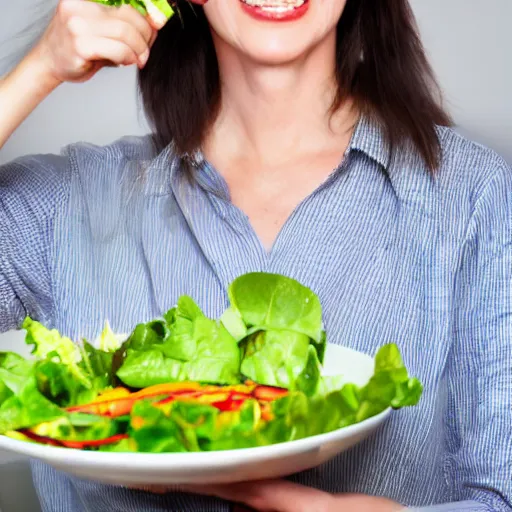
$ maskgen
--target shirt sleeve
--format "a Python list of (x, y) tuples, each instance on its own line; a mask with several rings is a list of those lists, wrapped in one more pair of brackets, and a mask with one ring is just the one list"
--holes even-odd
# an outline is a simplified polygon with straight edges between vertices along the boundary
[(416, 512), (453, 512), (457, 511), (488, 512), (510, 512), (512, 508), (512, 170), (502, 160), (498, 165), (499, 169), (476, 198), (456, 283), (456, 301), (454, 305), (453, 344), (447, 368), (448, 382), (448, 407), (446, 414), (448, 433), (447, 445), (449, 456), (445, 462), (445, 473), (451, 492), (450, 503), (426, 508), (412, 508)]
[(52, 268), (55, 254), (54, 239), (55, 219), (67, 200), (68, 194), (69, 158), (65, 156), (45, 155), (24, 158), (0, 167), (0, 332), (18, 328), (27, 315), (44, 322), (51, 322), (53, 306), (52, 289)]
[(406, 509), (406, 511), (411, 512), (497, 512), (491, 508), (487, 505), (473, 501), (465, 501), (461, 502), (446, 503), (446, 504), (428, 507), (414, 508)]

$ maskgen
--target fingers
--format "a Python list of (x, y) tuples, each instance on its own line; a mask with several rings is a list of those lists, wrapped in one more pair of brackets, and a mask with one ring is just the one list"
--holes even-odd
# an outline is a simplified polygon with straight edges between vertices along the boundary
[(141, 15), (140, 13), (130, 6), (125, 5), (117, 9), (107, 8), (106, 7), (107, 15), (112, 18), (122, 20), (136, 28), (143, 36), (145, 40), (149, 42), (156, 30), (157, 29), (151, 25), (151, 20)]
[[(128, 22), (117, 19), (105, 19), (103, 18), (96, 20), (92, 25), (87, 19), (77, 17), (70, 19), (68, 24), (69, 30), (76, 38), (76, 43), (82, 47), (94, 45), (96, 47), (99, 40), (108, 39), (116, 41), (128, 47), (138, 58), (134, 61), (144, 65), (147, 60), (153, 35), (152, 29), (147, 25), (148, 30), (141, 32)], [(92, 44), (86, 44), (88, 40)], [(106, 54), (102, 58), (108, 58)]]
[(78, 56), (89, 61), (110, 61), (117, 65), (137, 64), (140, 68), (144, 66), (148, 60), (150, 49), (156, 37), (156, 32), (147, 19), (130, 6), (125, 6), (115, 9), (92, 3), (74, 0), (64, 0), (60, 5), (60, 15), (74, 43)]
[(126, 44), (114, 39), (102, 38), (78, 38), (75, 42), (75, 50), (78, 57), (83, 59), (84, 63), (93, 61), (106, 60), (118, 65), (129, 65), (136, 64), (145, 65), (140, 62), (140, 57), (131, 47)]
[(189, 492), (215, 496), (228, 501), (242, 504), (257, 511), (292, 512), (310, 512), (314, 510), (318, 512), (331, 510), (332, 495), (285, 480), (268, 480), (270, 481), (254, 482), (228, 485), (200, 486), (188, 486), (184, 489)]

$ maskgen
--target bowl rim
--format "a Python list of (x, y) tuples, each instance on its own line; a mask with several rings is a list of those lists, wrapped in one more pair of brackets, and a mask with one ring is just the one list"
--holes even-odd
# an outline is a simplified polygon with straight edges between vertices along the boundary
[(153, 470), (165, 469), (171, 466), (184, 466), (198, 469), (206, 465), (220, 467), (257, 459), (273, 459), (319, 448), (327, 443), (340, 441), (353, 435), (373, 429), (386, 420), (393, 410), (389, 408), (382, 412), (361, 422), (338, 429), (330, 432), (295, 440), (265, 446), (203, 452), (157, 453), (123, 452), (105, 452), (89, 451), (44, 445), (10, 438), (4, 435), (0, 435), (0, 448), (9, 451), (54, 463), (68, 465), (101, 466), (106, 469), (129, 463), (130, 467), (149, 468)]

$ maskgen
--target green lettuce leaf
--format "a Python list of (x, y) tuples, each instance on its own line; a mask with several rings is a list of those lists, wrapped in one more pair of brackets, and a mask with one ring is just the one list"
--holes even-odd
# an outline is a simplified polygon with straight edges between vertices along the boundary
[(0, 405), (11, 396), (18, 393), (32, 373), (33, 369), (33, 363), (27, 361), (20, 355), (10, 352), (0, 352)]
[(27, 379), (17, 393), (5, 400), (0, 407), (0, 434), (4, 434), (9, 431), (33, 427), (40, 424), (60, 418), (66, 415), (64, 411), (41, 394), (37, 386), (36, 379), (32, 376)]
[[(304, 370), (308, 363), (310, 340), (309, 336), (294, 331), (278, 330), (267, 330), (257, 332), (251, 335), (241, 343), (243, 354), (241, 366), (241, 373), (246, 377), (260, 384), (292, 389), (296, 388), (297, 380)], [(307, 376), (303, 376), (302, 381), (304, 385)]]
[(96, 348), (85, 340), (84, 339), (82, 346), (82, 366), (93, 381), (93, 388), (97, 390), (102, 390), (114, 385), (113, 372), (112, 372), (114, 352), (101, 350)]
[(183, 362), (166, 357), (160, 349), (139, 351), (133, 350), (128, 350), (128, 354), (122, 365), (117, 372), (117, 375), (122, 382), (127, 385), (134, 388), (143, 388), (159, 384), (174, 382), (178, 381), (182, 372)]
[(152, 11), (152, 9), (156, 9), (164, 15), (168, 20), (174, 15), (174, 11), (167, 0), (89, 0), (94, 2), (109, 6), (118, 7), (124, 5), (130, 5), (143, 15), (147, 15), (148, 11)]
[(233, 337), (238, 343), (248, 335), (248, 329), (241, 316), (238, 310), (233, 307), (229, 307), (223, 314), (220, 320), (226, 329)]
[(294, 386), (299, 390), (303, 392), (308, 396), (313, 396), (319, 392), (319, 389), (323, 383), (326, 388), (329, 381), (324, 382), (321, 373), (321, 367), (316, 348), (314, 345), (309, 345), (308, 350), (308, 357), (304, 368), (297, 378)]
[(258, 434), (264, 423), (261, 420), (261, 410), (259, 404), (254, 400), (247, 400), (239, 411), (225, 412), (220, 413), (216, 418), (214, 430), (208, 436), (204, 436), (200, 441), (200, 445), (203, 450), (211, 451), (237, 449), (254, 447), (262, 445), (261, 441)]
[(236, 384), (240, 382), (240, 349), (236, 341), (221, 324), (202, 316), (195, 321), (194, 336), (197, 348), (191, 359), (184, 364), (183, 371), (180, 376), (181, 380), (195, 381), (220, 384)]
[(196, 328), (198, 320), (206, 318), (197, 304), (189, 296), (182, 296), (178, 301), (177, 307), (172, 309), (165, 315), (165, 319), (170, 330), (170, 335), (166, 340), (162, 350), (167, 357), (184, 361), (188, 361), (193, 358), (197, 348), (197, 336), (194, 332)]
[(398, 348), (395, 344), (389, 344), (380, 348), (375, 358), (375, 369), (374, 374), (366, 386), (360, 389), (360, 408), (357, 415), (357, 421), (361, 421), (381, 412), (389, 407), (396, 409), (417, 404), (421, 398), (423, 387), (418, 379), (409, 377)]
[(121, 349), (123, 353), (122, 363), (116, 371), (117, 377), (126, 385), (136, 388), (141, 388), (157, 384), (186, 380), (222, 384), (234, 384), (240, 382), (240, 350), (236, 341), (229, 333), (222, 324), (206, 317), (197, 305), (190, 297), (184, 296), (178, 302), (177, 306), (164, 315), (165, 320), (139, 326)]
[(133, 332), (126, 342), (121, 348), (131, 349), (139, 351), (144, 350), (154, 349), (156, 346), (163, 345), (170, 335), (169, 329), (165, 321), (161, 320), (156, 320), (144, 324), (140, 324), (136, 326)]
[(147, 401), (141, 401), (136, 403), (132, 411), (132, 418), (129, 432), (137, 451), (153, 453), (176, 452), (184, 452), (188, 451), (185, 444), (185, 439), (179, 426), (172, 418), (167, 416), (163, 411), (153, 406)]
[(98, 416), (81, 414), (83, 415), (74, 414), (65, 416), (39, 425), (32, 430), (37, 435), (63, 441), (92, 441), (104, 439), (116, 435), (119, 431), (118, 424), (109, 418)]
[[(321, 345), (325, 342), (324, 337), (322, 318), (322, 310), (319, 298), (315, 293), (295, 280), (281, 275), (264, 273), (250, 273), (237, 278), (229, 288), (228, 293), (232, 309), (238, 313), (250, 332), (273, 329), (291, 331), (307, 336)], [(228, 322), (227, 328), (232, 324)], [(237, 332), (233, 337), (237, 338)]]
[(99, 337), (96, 341), (98, 346), (99, 350), (105, 353), (113, 353), (121, 347), (122, 343), (126, 338), (126, 335), (115, 334), (112, 330), (110, 326), (108, 320), (105, 324), (104, 328)]
[[(27, 330), (26, 343), (34, 346), (33, 353), (37, 361), (33, 367), (33, 374), (40, 390), (46, 397), (62, 407), (81, 404), (94, 399), (99, 392), (113, 385), (112, 362), (114, 353), (97, 349), (85, 340), (80, 344), (76, 344), (70, 339), (61, 335), (56, 329), (50, 330), (38, 322), (26, 317), (22, 327)], [(100, 338), (100, 343), (110, 350), (114, 350), (119, 342), (107, 326)]]
[(80, 351), (76, 344), (70, 339), (60, 335), (56, 329), (49, 330), (41, 324), (27, 317), (23, 323), (23, 327), (27, 332), (25, 341), (29, 345), (35, 346), (32, 353), (37, 359), (46, 359), (55, 360), (67, 366), (70, 373), (85, 387), (90, 389), (93, 385), (90, 376), (80, 366), (81, 356)]
[[(113, 355), (112, 366), (112, 377), (114, 384), (118, 384), (118, 379), (124, 384), (134, 387), (143, 387), (150, 384), (144, 384), (151, 370), (151, 365), (157, 363), (155, 370), (157, 374), (154, 379), (160, 383), (162, 362), (164, 358), (162, 348), (165, 341), (170, 335), (169, 328), (164, 320), (157, 320), (142, 324), (137, 325), (129, 337)], [(136, 385), (135, 382), (142, 383), (142, 386)], [(137, 365), (144, 365), (138, 370)], [(151, 354), (143, 355), (146, 352), (151, 352)]]

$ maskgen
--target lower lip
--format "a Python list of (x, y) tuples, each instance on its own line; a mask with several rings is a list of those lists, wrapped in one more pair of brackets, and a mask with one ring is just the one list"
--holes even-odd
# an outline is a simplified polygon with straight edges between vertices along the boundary
[(241, 5), (245, 12), (252, 16), (252, 17), (261, 21), (280, 21), (278, 22), (292, 21), (296, 20), (304, 16), (308, 10), (309, 6), (309, 0), (306, 0), (300, 7), (282, 12), (280, 13), (268, 11), (256, 6), (251, 6), (240, 0)]

